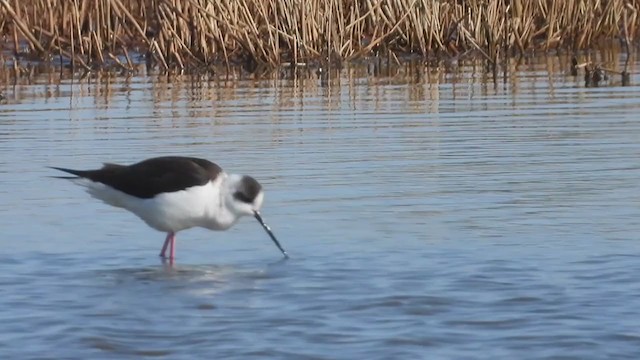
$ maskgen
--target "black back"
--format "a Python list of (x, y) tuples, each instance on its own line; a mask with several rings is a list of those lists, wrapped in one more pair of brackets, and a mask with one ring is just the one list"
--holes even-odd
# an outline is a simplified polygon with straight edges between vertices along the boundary
[(129, 166), (114, 164), (105, 164), (101, 169), (84, 171), (60, 168), (54, 168), (71, 174), (110, 186), (127, 194), (140, 198), (152, 198), (161, 193), (166, 193), (178, 191), (194, 186), (203, 185), (210, 181), (215, 180), (222, 170), (219, 166), (207, 160), (189, 157), (169, 156), (148, 159)]

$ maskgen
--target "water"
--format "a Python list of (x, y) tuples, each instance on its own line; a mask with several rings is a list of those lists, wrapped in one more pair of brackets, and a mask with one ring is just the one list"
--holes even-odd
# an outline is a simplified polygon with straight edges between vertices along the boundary
[[(640, 351), (640, 242), (640, 121), (640, 86), (619, 87), (614, 80), (602, 88), (588, 88), (559, 69), (555, 59), (523, 64), (495, 89), (472, 63), (451, 72), (411, 72), (406, 67), (370, 76), (365, 68), (347, 68), (334, 79), (252, 80), (198, 82), (152, 75), (74, 83), (43, 78), (3, 90), (8, 99), (0, 108), (0, 325), (0, 357), (8, 359), (194, 358), (355, 359), (636, 358)], [(57, 174), (45, 166), (91, 168), (105, 161), (128, 163), (167, 153), (207, 157), (232, 172), (251, 174), (262, 182), (267, 192), (263, 215), (292, 257), (286, 262), (256, 221), (246, 218), (227, 233), (194, 229), (178, 233), (176, 265), (164, 264), (156, 257), (165, 237), (126, 212), (98, 203), (70, 182), (48, 177)]]

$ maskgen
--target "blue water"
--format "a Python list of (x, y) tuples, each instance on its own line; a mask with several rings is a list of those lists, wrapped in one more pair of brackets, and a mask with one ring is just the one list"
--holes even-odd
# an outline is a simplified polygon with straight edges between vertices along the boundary
[[(613, 81), (600, 88), (589, 88), (542, 61), (510, 75), (508, 82), (495, 88), (470, 66), (453, 73), (427, 74), (418, 81), (403, 66), (389, 76), (370, 76), (363, 68), (347, 68), (331, 81), (271, 79), (198, 82), (188, 77), (141, 76), (79, 82), (42, 79), (3, 90), (8, 99), (0, 106), (0, 359), (166, 358), (375, 359), (620, 359), (640, 356), (640, 152), (640, 86), (620, 87)], [(59, 174), (45, 167), (93, 168), (104, 162), (130, 163), (149, 157), (169, 154), (206, 157), (231, 172), (249, 174), (261, 181), (267, 193), (262, 213), (292, 258), (285, 261), (256, 221), (246, 218), (226, 233), (195, 229), (178, 233), (176, 265), (162, 263), (157, 255), (165, 238), (130, 214), (95, 201), (71, 182), (49, 177)]]

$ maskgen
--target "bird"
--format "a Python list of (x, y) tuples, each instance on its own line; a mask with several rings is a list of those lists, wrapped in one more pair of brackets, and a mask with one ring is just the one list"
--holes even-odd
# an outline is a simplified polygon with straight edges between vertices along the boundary
[(105, 162), (101, 168), (92, 170), (78, 170), (51, 166), (50, 168), (67, 173), (73, 176), (53, 176), (62, 179), (69, 179), (82, 186), (92, 197), (112, 206), (125, 209), (136, 215), (152, 228), (167, 234), (159, 256), (167, 259), (166, 251), (169, 247), (169, 258), (172, 262), (175, 257), (175, 241), (177, 232), (196, 227), (206, 228), (212, 230), (228, 230), (243, 216), (253, 216), (261, 225), (284, 256), (288, 259), (288, 254), (282, 247), (270, 228), (264, 221), (260, 212), (264, 198), (264, 192), (260, 183), (251, 176), (226, 173), (220, 166), (206, 159), (182, 156), (164, 156), (151, 158), (129, 165), (123, 165)]

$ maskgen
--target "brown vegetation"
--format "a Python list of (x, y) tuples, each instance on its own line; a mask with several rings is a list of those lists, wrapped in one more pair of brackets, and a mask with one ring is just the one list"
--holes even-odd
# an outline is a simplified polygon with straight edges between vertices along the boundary
[(271, 68), (288, 63), (295, 64), (312, 62), (333, 64), (379, 54), (394, 60), (401, 56), (415, 54), (423, 57), (456, 56), (472, 51), (479, 53), (496, 67), (500, 59), (537, 50), (564, 48), (573, 51), (607, 43), (623, 44), (626, 48), (638, 33), (640, 0), (193, 0), (0, 0), (0, 32), (4, 37), (2, 56), (38, 60), (58, 60), (87, 69), (109, 65), (131, 70), (141, 55), (150, 67), (193, 70), (222, 65), (242, 64), (249, 67), (263, 66)]

